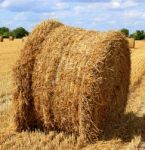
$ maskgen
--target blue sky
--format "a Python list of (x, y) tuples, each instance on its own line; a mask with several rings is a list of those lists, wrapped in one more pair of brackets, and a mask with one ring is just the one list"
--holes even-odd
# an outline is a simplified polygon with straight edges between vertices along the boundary
[(123, 28), (129, 28), (131, 32), (137, 29), (141, 29), (145, 30), (145, 0), (0, 0), (0, 26), (6, 26), (12, 29), (17, 27), (22, 26), (31, 31), (34, 26), (40, 22), (47, 19), (56, 19), (66, 24), (85, 28), (90, 29), (106, 31), (107, 30), (111, 30)]

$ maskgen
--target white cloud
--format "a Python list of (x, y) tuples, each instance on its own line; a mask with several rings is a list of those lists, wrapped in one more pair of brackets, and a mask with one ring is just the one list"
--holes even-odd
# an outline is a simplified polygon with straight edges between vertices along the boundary
[(58, 0), (52, 0), (54, 1), (48, 0), (28, 0), (30, 1), (26, 0), (5, 0), (0, 3), (0, 8), (7, 9), (13, 11), (20, 12), (24, 11), (39, 12), (46, 12), (60, 10), (66, 9), (68, 8), (68, 4), (65, 2), (61, 2)]
[(144, 12), (134, 11), (136, 10), (132, 11), (127, 11), (124, 13), (124, 17), (132, 19), (145, 19), (145, 10)]
[[(0, 4), (0, 8), (7, 9), (13, 11), (17, 11), (19, 12), (24, 11), (41, 12), (45, 12), (56, 11), (60, 10), (69, 9), (73, 7), (77, 7), (76, 8), (75, 12), (79, 14), (82, 10), (83, 9), (85, 9), (85, 11), (94, 9), (101, 8), (101, 7), (105, 9), (121, 9), (135, 6), (138, 4), (134, 1), (136, 0), (113, 0), (97, 1), (90, 2), (90, 4), (87, 0), (87, 3), (81, 3), (84, 1), (78, 1), (75, 6), (74, 4), (72, 7), (72, 5), (71, 1), (53, 0), (28, 0), (3, 0)], [(87, 9), (84, 8), (87, 7)]]
[(78, 15), (84, 13), (94, 12), (100, 10), (105, 11), (103, 10), (107, 11), (105, 10), (112, 10), (112, 11), (123, 9), (121, 10), (126, 9), (132, 8), (138, 5), (138, 3), (133, 0), (110, 0), (112, 1), (107, 1), (103, 2), (103, 1), (99, 3), (87, 3), (87, 4), (85, 3), (76, 5), (74, 8), (74, 12)]
[(121, 4), (121, 0), (112, 0), (111, 3), (110, 7), (111, 6), (113, 8), (120, 8)]
[[(17, 26), (19, 25), (28, 27), (26, 28), (31, 28), (31, 27), (45, 19), (52, 18), (59, 20), (65, 23), (70, 25), (83, 27), (91, 29), (97, 28), (101, 29), (122, 28), (125, 24), (126, 26), (125, 27), (129, 26), (133, 26), (132, 22), (135, 22), (135, 20), (139, 22), (145, 19), (145, 13), (143, 3), (139, 0), (83, 0), (28, 0), (0, 0), (0, 11), (4, 11), (7, 12), (6, 16), (2, 18), (0, 15), (0, 17), (3, 22), (2, 24), (6, 24), (8, 23), (13, 26)], [(12, 15), (10, 16), (12, 17), (8, 17), (8, 14)], [(144, 0), (142, 0), (142, 2), (145, 2)], [(128, 19), (130, 19), (128, 24)]]
[(134, 0), (111, 0), (110, 7), (111, 8), (119, 9), (123, 9), (133, 7), (138, 5), (138, 3)]

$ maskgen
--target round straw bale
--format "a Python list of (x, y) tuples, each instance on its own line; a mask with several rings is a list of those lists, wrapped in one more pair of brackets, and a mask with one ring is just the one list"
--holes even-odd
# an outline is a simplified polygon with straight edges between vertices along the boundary
[(133, 38), (127, 38), (129, 45), (130, 48), (135, 48), (135, 39)]
[(9, 36), (9, 40), (12, 41), (14, 40), (14, 36)]
[(45, 21), (35, 29), (28, 38), (23, 49), (22, 50), (21, 55), (14, 69), (14, 73), (16, 88), (14, 96), (14, 102), (16, 111), (15, 116), (15, 122), (17, 130), (19, 131), (27, 129), (32, 129), (36, 127), (49, 131), (51, 130), (64, 131), (68, 133), (73, 133), (79, 136), (82, 141), (91, 142), (96, 139), (100, 132), (101, 129), (102, 131), (109, 122), (118, 122), (124, 110), (126, 105), (129, 86), (130, 70), (130, 53), (126, 39), (120, 32), (101, 32), (89, 31), (77, 28), (70, 27), (54, 21)]
[(26, 41), (28, 38), (28, 36), (26, 36), (22, 38), (22, 42), (26, 42)]
[(0, 36), (0, 42), (3, 42), (4, 41), (3, 36)]

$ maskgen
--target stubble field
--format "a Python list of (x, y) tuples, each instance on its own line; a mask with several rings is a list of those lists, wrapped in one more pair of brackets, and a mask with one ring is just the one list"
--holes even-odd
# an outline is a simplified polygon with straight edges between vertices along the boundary
[[(12, 121), (13, 123), (12, 112), (13, 110), (11, 101), (14, 88), (12, 76), (12, 69), (14, 65), (20, 54), (20, 50), (24, 43), (21, 39), (12, 41), (6, 40), (0, 43), (0, 149), (4, 150), (9, 149), (37, 149), (58, 150), (56, 149), (65, 150), (73, 150), (78, 149), (77, 144), (77, 139), (72, 135), (68, 135), (61, 133), (51, 132), (47, 134), (40, 131), (30, 132), (26, 132), (18, 133), (13, 130), (13, 126)], [(127, 105), (125, 114), (121, 121), (121, 124), (116, 125), (110, 130), (108, 129), (99, 140), (99, 141), (92, 145), (87, 146), (85, 149), (87, 150), (104, 149), (108, 150), (117, 149), (131, 150), (138, 149), (144, 147), (143, 143), (145, 140), (145, 121), (144, 117), (145, 113), (145, 56), (145, 41), (136, 41), (136, 47), (133, 49), (131, 49), (131, 75), (130, 92)]]

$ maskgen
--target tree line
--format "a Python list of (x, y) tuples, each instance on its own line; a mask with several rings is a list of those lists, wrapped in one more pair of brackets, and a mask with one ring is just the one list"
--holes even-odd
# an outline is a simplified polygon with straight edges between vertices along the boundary
[(135, 30), (137, 31), (131, 34), (129, 34), (129, 30), (125, 28), (124, 28), (120, 30), (125, 36), (133, 38), (136, 40), (140, 40), (145, 39), (145, 34), (144, 30)]
[(8, 29), (10, 28), (4, 27), (0, 27), (0, 36), (3, 36), (5, 38), (10, 38), (8, 37), (12, 36), (16, 38), (21, 38), (28, 35), (29, 33), (25, 28), (21, 27), (19, 27), (13, 30)]
[[(29, 33), (25, 28), (21, 27), (19, 27), (13, 30), (8, 29), (10, 28), (4, 27), (0, 27), (0, 36), (3, 36), (5, 38), (10, 38), (8, 37), (12, 36), (16, 38), (21, 38), (28, 35)], [(120, 30), (125, 36), (133, 38), (136, 40), (140, 40), (145, 39), (145, 34), (144, 30), (138, 30), (135, 32), (131, 34), (129, 33), (129, 29), (124, 28)]]

